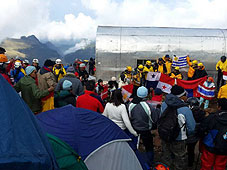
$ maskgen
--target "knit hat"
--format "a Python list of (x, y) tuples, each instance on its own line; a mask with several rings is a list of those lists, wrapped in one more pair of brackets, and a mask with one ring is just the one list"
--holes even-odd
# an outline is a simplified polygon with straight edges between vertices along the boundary
[(33, 66), (29, 66), (27, 67), (26, 67), (25, 71), (27, 75), (29, 75), (35, 70), (37, 69)]
[(174, 85), (171, 90), (171, 94), (176, 95), (174, 96), (180, 97), (184, 96), (186, 93), (185, 89), (183, 87), (176, 85)]
[(64, 81), (62, 86), (63, 90), (71, 90), (72, 88), (72, 83), (68, 80), (66, 80)]
[(55, 62), (49, 59), (47, 59), (44, 64), (44, 66), (48, 67), (49, 66), (54, 66), (55, 64)]
[(66, 72), (69, 73), (75, 73), (75, 68), (74, 70), (73, 66), (69, 66), (71, 67), (68, 67)]
[(147, 97), (148, 93), (148, 89), (146, 87), (142, 86), (138, 88), (137, 91), (137, 96), (141, 98), (143, 98)]
[(160, 88), (156, 88), (154, 92), (156, 96), (157, 95), (161, 95), (163, 93), (161, 89)]

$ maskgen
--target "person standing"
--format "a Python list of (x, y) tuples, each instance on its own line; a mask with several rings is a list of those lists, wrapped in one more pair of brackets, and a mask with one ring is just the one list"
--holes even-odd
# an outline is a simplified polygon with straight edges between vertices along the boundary
[(218, 110), (215, 114), (211, 114), (201, 122), (200, 129), (202, 131), (199, 133), (204, 135), (202, 142), (204, 146), (202, 150), (201, 163), (201, 169), (199, 170), (225, 170), (225, 169), (227, 165), (227, 99), (223, 98), (218, 100)]
[(198, 64), (198, 69), (196, 69), (192, 78), (192, 80), (198, 79), (204, 77), (208, 75), (205, 69), (205, 66), (201, 63)]
[(95, 82), (92, 80), (90, 80), (86, 82), (85, 85), (86, 91), (85, 89), (85, 94), (82, 95), (78, 97), (76, 103), (76, 107), (80, 108), (84, 108), (90, 110), (100, 113), (103, 113), (104, 110), (103, 101), (96, 95), (95, 90)]
[(188, 108), (186, 103), (185, 103), (187, 99), (186, 92), (182, 86), (174, 85), (171, 90), (171, 94), (166, 95), (166, 99), (161, 106), (161, 116), (158, 125), (158, 129), (159, 135), (161, 139), (162, 149), (163, 154), (162, 157), (164, 163), (171, 167), (175, 170), (186, 170), (187, 160), (186, 156), (187, 152), (186, 147), (186, 142), (187, 136), (193, 134), (195, 127), (195, 121), (193, 117), (192, 111)]
[[(57, 84), (55, 76), (53, 73), (53, 65), (54, 67), (55, 62), (48, 59), (45, 62), (43, 67), (39, 70), (37, 75), (38, 79), (38, 87), (42, 90), (46, 90), (51, 87), (55, 88)], [(49, 94), (49, 95), (42, 99), (42, 112), (47, 111), (53, 109), (54, 109), (54, 92), (53, 92)]]
[(137, 134), (135, 130), (133, 129), (129, 119), (127, 111), (123, 101), (123, 97), (121, 91), (122, 90), (116, 89), (112, 94), (110, 102), (107, 103), (103, 113), (104, 117), (105, 116), (111, 120), (115, 123), (123, 130), (127, 130), (132, 134), (135, 136), (137, 136)]
[(37, 76), (37, 72), (35, 67), (33, 66), (27, 66), (25, 70), (27, 75), (19, 80), (19, 81), (14, 87), (17, 92), (21, 92), (22, 97), (32, 111), (32, 112), (36, 114), (40, 112), (41, 112), (42, 108), (41, 102), (41, 98), (46, 97), (44, 96), (50, 95), (48, 94), (54, 90), (53, 86), (45, 90), (40, 90), (36, 84), (36, 82), (35, 80)]
[(33, 59), (32, 64), (32, 66), (36, 67), (37, 72), (38, 72), (40, 68), (39, 64), (39, 60), (37, 59)]
[(65, 106), (69, 104), (74, 105), (72, 106), (76, 106), (76, 97), (72, 92), (72, 82), (71, 82), (68, 80), (64, 80), (62, 86), (62, 90), (58, 91), (60, 92), (55, 92), (54, 97), (54, 104), (55, 108), (57, 108)]
[(133, 98), (132, 102), (128, 105), (129, 115), (133, 129), (135, 129), (136, 132), (141, 135), (141, 138), (145, 147), (146, 152), (147, 162), (150, 166), (152, 164), (154, 155), (153, 141), (153, 137), (150, 130), (154, 130), (156, 128), (156, 124), (158, 120), (160, 111), (159, 110), (154, 108), (149, 104), (147, 103), (146, 98), (148, 94), (148, 90), (146, 87), (142, 86), (140, 87), (139, 87), (137, 91), (137, 95)]
[(62, 63), (62, 60), (60, 59), (58, 59), (54, 62), (56, 63), (53, 69), (53, 72), (56, 77), (58, 83), (66, 74), (66, 72)]
[(83, 94), (84, 94), (84, 89), (80, 80), (76, 77), (74, 68), (73, 66), (69, 66), (71, 67), (67, 67), (69, 68), (67, 69), (65, 77), (62, 78), (58, 83), (55, 89), (55, 92), (58, 92), (63, 89), (63, 82), (66, 80), (70, 81), (72, 84), (72, 92), (75, 96), (79, 96)]
[(93, 58), (90, 58), (89, 63), (89, 75), (92, 75), (93, 77), (94, 74), (95, 62)]
[(226, 56), (222, 56), (216, 65), (216, 70), (218, 71), (217, 86), (218, 91), (220, 87), (220, 82), (222, 87), (224, 84), (223, 75), (223, 71), (225, 71), (226, 65), (227, 64), (226, 60)]
[(176, 66), (178, 67), (175, 67), (172, 73), (170, 73), (170, 77), (175, 79), (179, 79), (182, 80), (183, 79), (183, 75), (182, 74), (179, 70), (180, 70), (180, 67)]

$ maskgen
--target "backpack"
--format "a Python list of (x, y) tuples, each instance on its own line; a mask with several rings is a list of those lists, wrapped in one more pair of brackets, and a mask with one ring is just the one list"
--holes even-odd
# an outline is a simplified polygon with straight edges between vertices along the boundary
[(179, 134), (181, 129), (185, 124), (181, 125), (183, 126), (181, 128), (178, 122), (178, 118), (177, 109), (180, 108), (167, 106), (167, 108), (165, 109), (158, 122), (158, 132), (161, 139), (167, 142), (170, 142), (175, 141)]

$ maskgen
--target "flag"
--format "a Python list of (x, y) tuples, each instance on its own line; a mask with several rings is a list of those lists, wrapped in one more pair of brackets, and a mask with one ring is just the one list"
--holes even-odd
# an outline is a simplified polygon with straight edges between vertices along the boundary
[(188, 97), (199, 97), (199, 95), (197, 91), (199, 85), (205, 83), (203, 82), (207, 80), (207, 77), (204, 77), (199, 79), (189, 81), (183, 80), (181, 80), (177, 79), (177, 85), (181, 86), (182, 87), (187, 91), (188, 95)]
[(127, 102), (131, 95), (132, 95), (133, 91), (133, 85), (131, 84), (123, 86), (122, 87), (122, 91), (123, 101), (126, 102)]
[(102, 100), (106, 99), (108, 96), (108, 86), (106, 85), (105, 84), (104, 89), (101, 94), (100, 96)]
[(148, 72), (147, 75), (146, 84), (146, 88), (150, 89), (152, 87), (154, 89), (155, 89), (157, 85), (161, 75), (161, 73), (157, 72)]
[(172, 67), (177, 67), (177, 66), (181, 68), (182, 67), (186, 67), (187, 65), (187, 56), (181, 57), (174, 56), (173, 60)]
[(198, 92), (201, 98), (202, 97), (205, 99), (210, 100), (214, 98), (215, 96), (215, 87), (210, 87), (212, 88), (206, 87), (203, 85), (199, 85), (198, 88)]
[(171, 91), (172, 86), (174, 85), (175, 79), (172, 78), (167, 75), (163, 74), (161, 74), (158, 84), (157, 83), (157, 88), (159, 88), (164, 92), (169, 94)]
[(223, 71), (223, 80), (227, 80), (227, 72)]

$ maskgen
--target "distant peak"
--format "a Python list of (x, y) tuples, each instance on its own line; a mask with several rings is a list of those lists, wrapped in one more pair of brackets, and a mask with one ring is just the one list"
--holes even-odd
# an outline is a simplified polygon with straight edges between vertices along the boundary
[(35, 35), (31, 35), (29, 36), (25, 37), (27, 36), (23, 36), (22, 35), (21, 40), (29, 41), (33, 43), (38, 43), (39, 45), (40, 42), (36, 36)]

